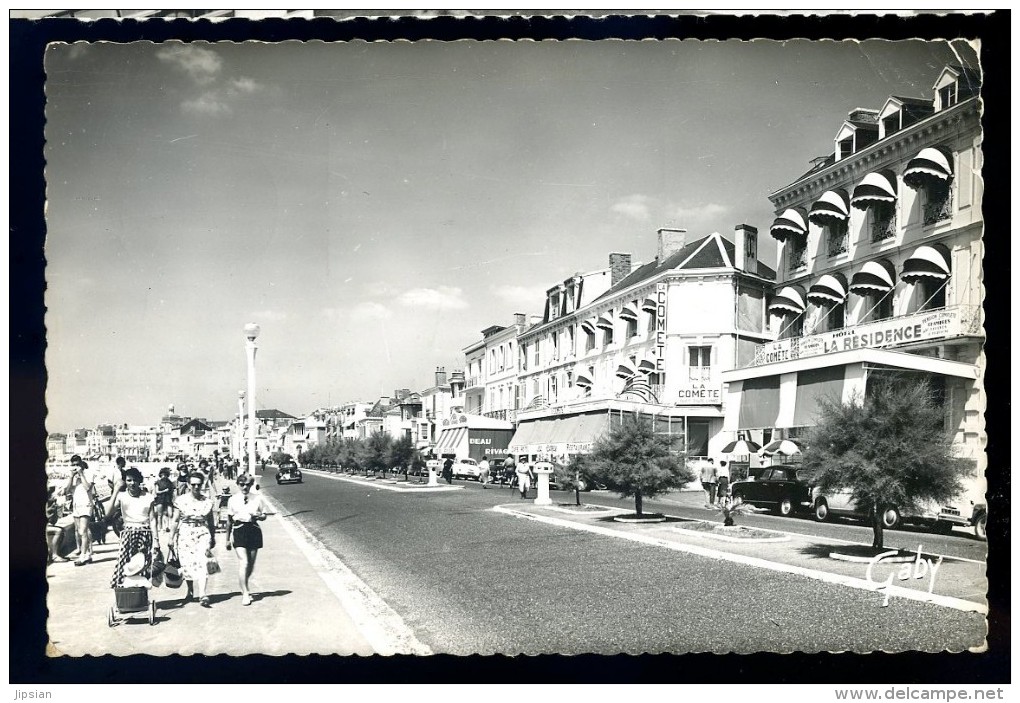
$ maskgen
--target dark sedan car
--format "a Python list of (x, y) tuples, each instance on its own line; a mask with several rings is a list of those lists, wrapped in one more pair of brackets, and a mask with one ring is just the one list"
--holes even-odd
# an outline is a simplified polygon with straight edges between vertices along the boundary
[(811, 472), (796, 466), (785, 465), (765, 468), (758, 476), (752, 479), (737, 481), (731, 485), (731, 495), (735, 498), (741, 498), (743, 502), (759, 507), (768, 508), (784, 516), (803, 511), (810, 511), (813, 507), (810, 482)]
[(302, 473), (295, 462), (283, 462), (276, 474), (276, 480), (277, 484), (292, 483), (302, 483)]

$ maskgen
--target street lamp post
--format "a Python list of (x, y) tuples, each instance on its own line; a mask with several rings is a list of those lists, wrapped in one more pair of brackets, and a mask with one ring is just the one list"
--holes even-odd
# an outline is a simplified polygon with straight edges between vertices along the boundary
[(244, 402), (246, 395), (245, 390), (238, 391), (238, 422), (236, 434), (236, 448), (234, 453), (234, 457), (239, 463), (241, 457), (245, 452), (244, 434), (245, 419)]
[(248, 389), (247, 393), (248, 407), (248, 469), (251, 475), (255, 476), (256, 454), (256, 433), (255, 386), (255, 357), (257, 348), (256, 339), (260, 332), (260, 325), (253, 323), (249, 323), (244, 326), (244, 331), (246, 340), (245, 344), (247, 356), (247, 371)]

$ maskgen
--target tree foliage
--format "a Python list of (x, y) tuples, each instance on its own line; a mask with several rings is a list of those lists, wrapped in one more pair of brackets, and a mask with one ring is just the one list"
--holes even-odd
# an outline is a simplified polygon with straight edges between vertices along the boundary
[(389, 463), (389, 467), (399, 467), (405, 474), (418, 461), (418, 452), (412, 440), (409, 436), (405, 435), (392, 443), (390, 450)]
[(278, 450), (272, 453), (270, 457), (270, 462), (277, 465), (281, 464), (284, 462), (288, 462), (293, 460), (292, 455)]
[(370, 435), (364, 443), (362, 455), (362, 468), (370, 472), (384, 472), (389, 468), (393, 441), (392, 437), (387, 433), (380, 430)]
[(878, 508), (890, 505), (902, 510), (915, 511), (926, 501), (946, 502), (963, 491), (963, 480), (974, 469), (969, 463), (954, 456), (951, 433), (943, 429), (943, 408), (935, 400), (927, 383), (873, 375), (865, 398), (858, 397), (846, 404), (824, 398), (820, 399), (820, 422), (807, 435), (802, 464), (814, 473), (813, 482), (824, 491), (848, 491), (857, 506), (870, 512), (875, 536), (873, 547), (883, 547), (882, 524)]
[(652, 423), (648, 418), (636, 416), (624, 416), (621, 423), (612, 427), (610, 432), (597, 440), (587, 460), (587, 469), (596, 480), (624, 497), (635, 497), (635, 513), (642, 515), (642, 499), (653, 497), (672, 489), (677, 489), (694, 480), (694, 473), (687, 468), (683, 448), (677, 446), (679, 438), (675, 436), (656, 434)]

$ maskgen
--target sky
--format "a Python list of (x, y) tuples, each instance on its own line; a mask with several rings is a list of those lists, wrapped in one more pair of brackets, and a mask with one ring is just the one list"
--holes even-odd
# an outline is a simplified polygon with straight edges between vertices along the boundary
[(975, 51), (961, 42), (701, 41), (654, 41), (65, 44), (51, 46), (46, 55), (47, 430), (60, 432), (105, 423), (155, 424), (171, 404), (181, 414), (225, 421), (237, 413), (237, 391), (247, 387), (243, 324), (259, 322), (256, 406), (301, 415), (316, 408), (431, 387), (436, 367), (463, 368), (463, 348), (480, 339), (484, 327), (511, 324), (514, 313), (541, 314), (547, 289), (573, 274), (607, 267), (609, 252), (629, 252), (637, 263), (654, 259), (658, 227), (684, 227), (696, 238), (746, 222), (759, 228), (759, 257), (774, 268), (777, 249), (767, 230), (775, 215), (767, 195), (798, 178), (816, 157), (831, 153), (835, 134), (852, 108), (880, 108), (889, 95), (931, 98), (931, 86), (946, 63), (976, 64)]

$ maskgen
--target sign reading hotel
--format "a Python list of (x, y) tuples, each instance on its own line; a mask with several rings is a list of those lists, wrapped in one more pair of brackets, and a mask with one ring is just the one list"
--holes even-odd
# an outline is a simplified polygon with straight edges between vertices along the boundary
[(722, 385), (698, 383), (695, 382), (680, 386), (678, 396), (677, 405), (722, 405)]
[(664, 373), (665, 369), (664, 365), (666, 338), (666, 312), (667, 284), (661, 282), (656, 284), (655, 300), (656, 304), (655, 315), (655, 323), (654, 327), (655, 333), (655, 373)]
[(754, 365), (768, 364), (808, 357), (863, 348), (882, 348), (919, 341), (969, 334), (969, 324), (965, 321), (962, 308), (947, 308), (942, 310), (896, 319), (863, 324), (839, 330), (773, 342), (759, 346), (755, 353)]

